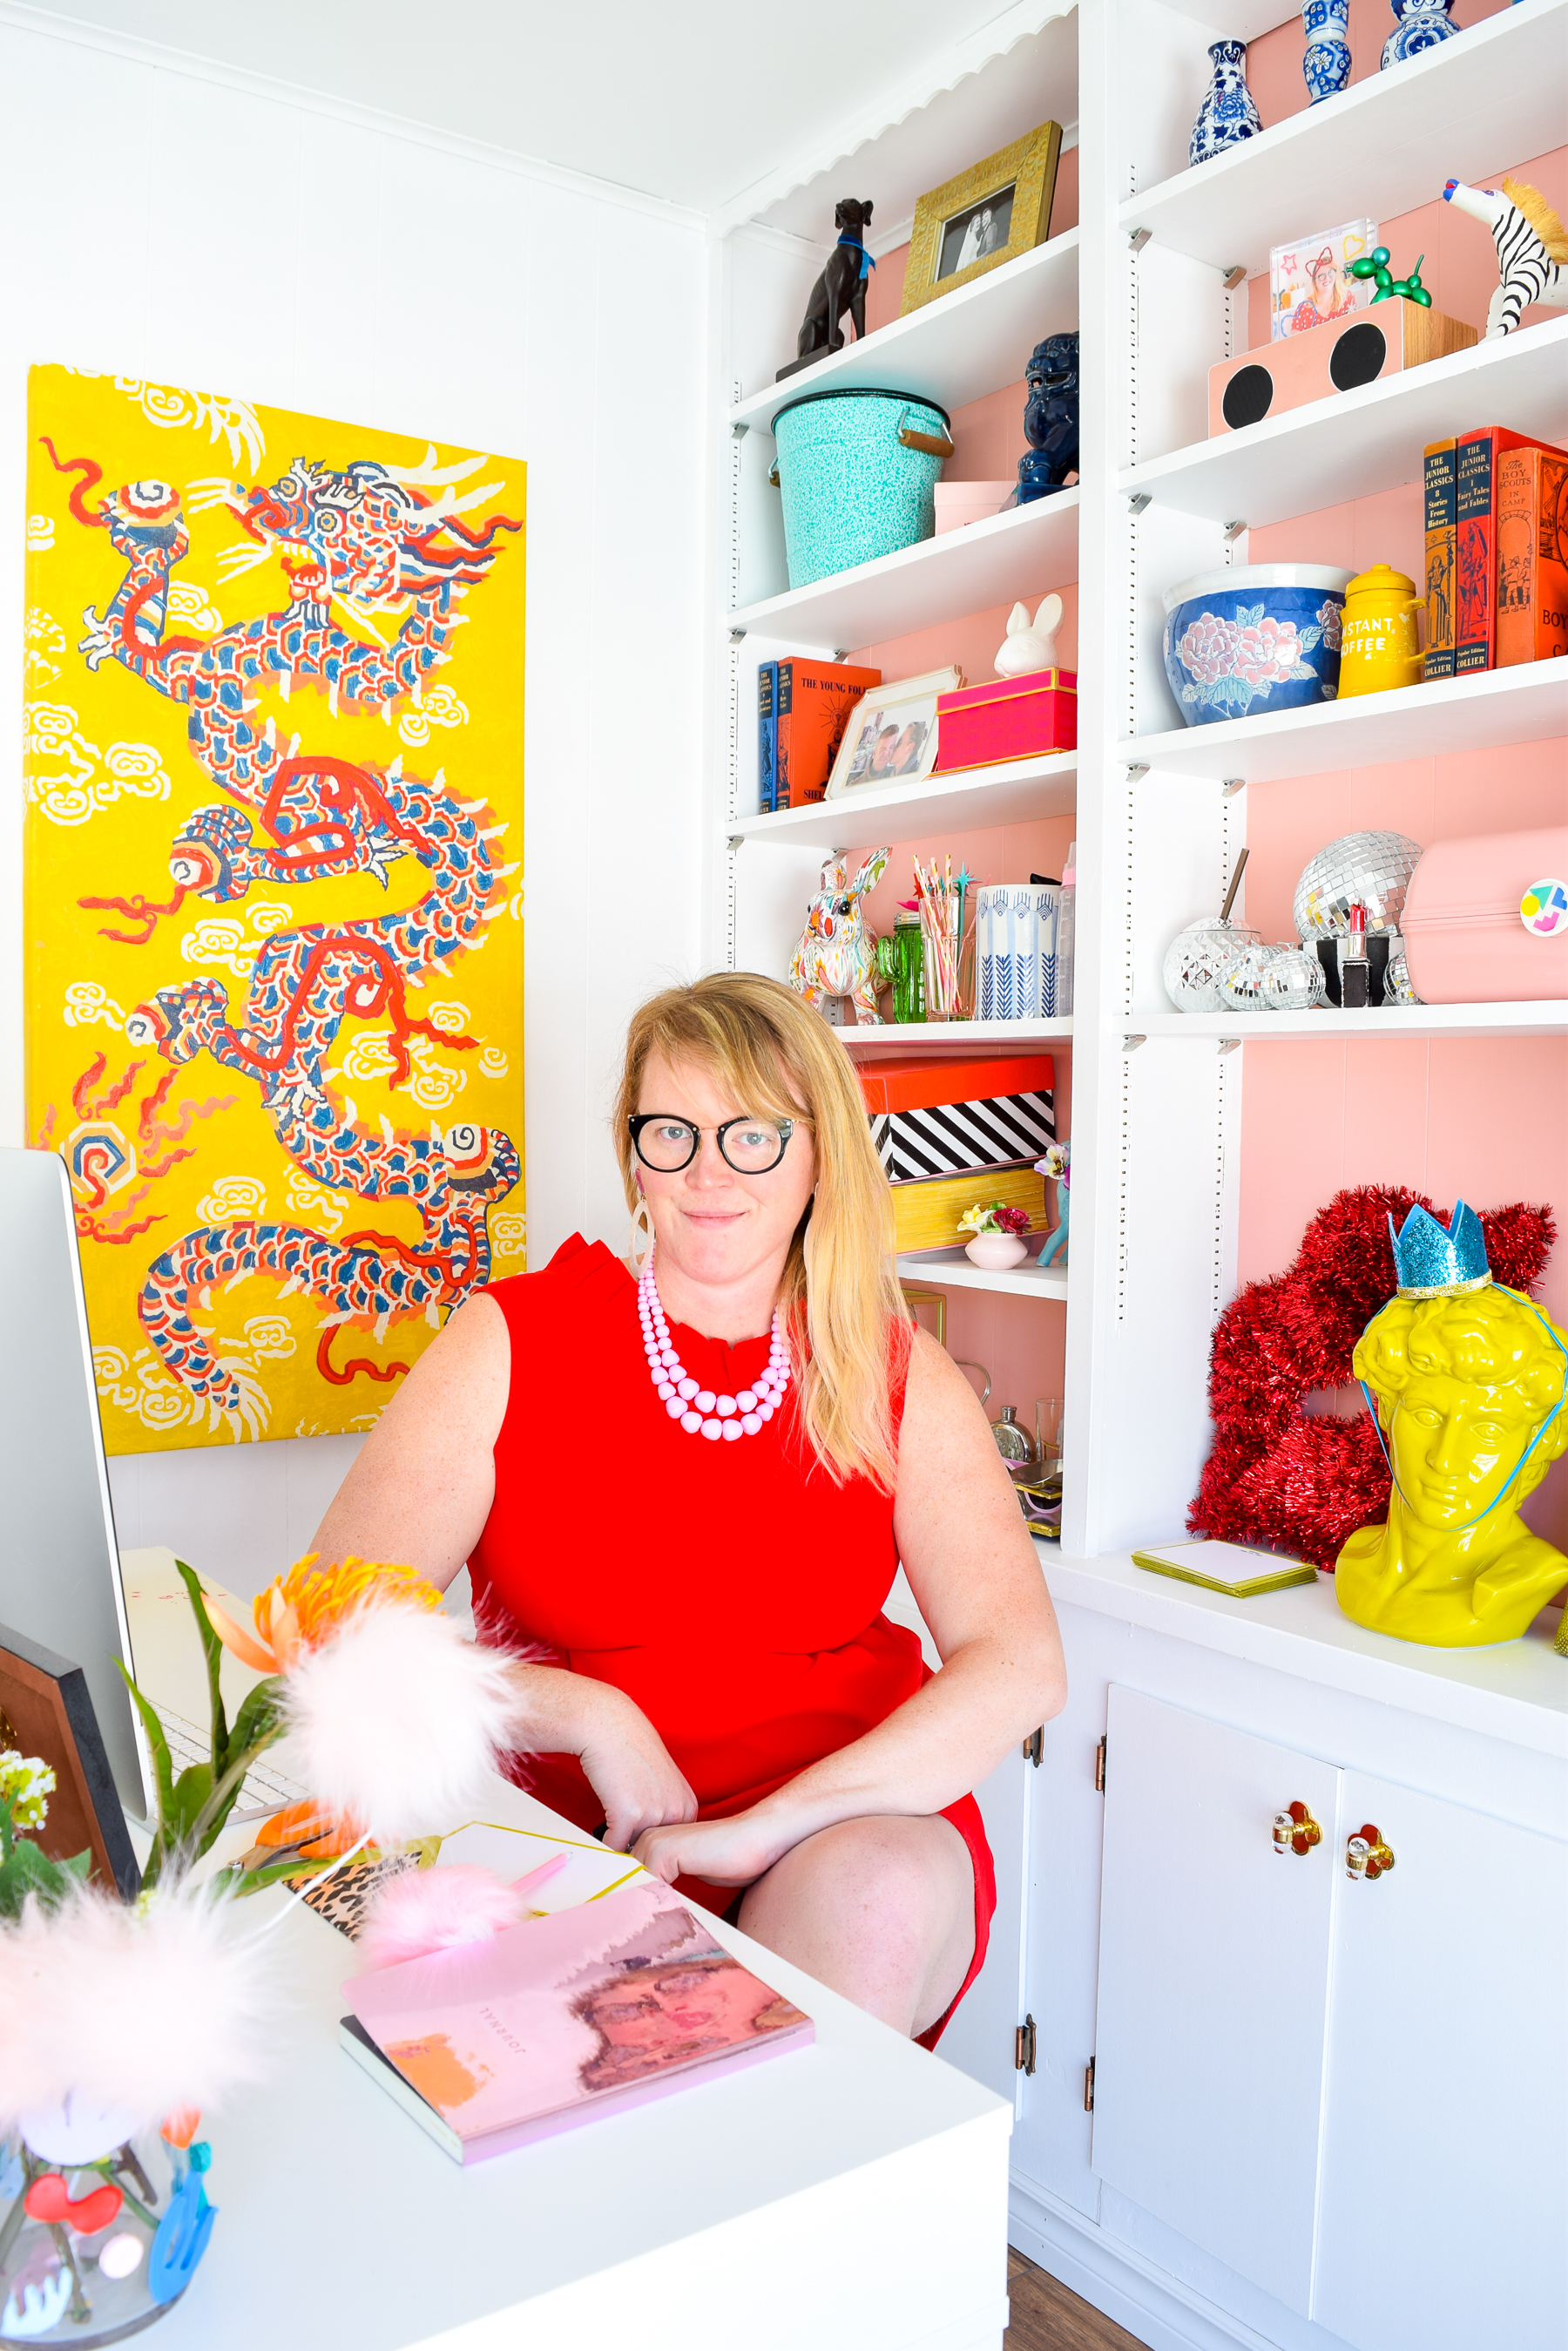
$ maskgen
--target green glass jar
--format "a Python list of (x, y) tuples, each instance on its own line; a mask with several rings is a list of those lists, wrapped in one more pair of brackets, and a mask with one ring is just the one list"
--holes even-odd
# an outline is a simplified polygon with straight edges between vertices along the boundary
[(897, 914), (892, 942), (894, 1016), (895, 1023), (919, 1023), (925, 1019), (925, 956), (920, 918), (918, 909), (900, 909)]

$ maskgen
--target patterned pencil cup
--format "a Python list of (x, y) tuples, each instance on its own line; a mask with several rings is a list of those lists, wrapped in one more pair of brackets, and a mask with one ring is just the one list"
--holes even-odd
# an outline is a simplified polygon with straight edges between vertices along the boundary
[(1397, 26), (1385, 43), (1381, 57), (1381, 70), (1386, 70), (1451, 37), (1461, 29), (1450, 21), (1448, 11), (1453, 0), (1391, 0)]
[(0, 2340), (47, 2345), (68, 2343), (83, 2351), (119, 2341), (153, 2324), (180, 2298), (205, 2252), (216, 2211), (204, 2194), (209, 2149), (204, 2140), (182, 2147), (150, 2130), (88, 2161), (62, 2159), (57, 2141), (42, 2140), (55, 2154), (39, 2153), (19, 2137), (0, 2138)]
[(1196, 167), (1244, 140), (1260, 133), (1264, 126), (1245, 79), (1246, 43), (1226, 39), (1210, 45), (1209, 51), (1214, 72), (1198, 115), (1189, 143), (1189, 165)]
[(1349, 81), (1352, 59), (1348, 40), (1349, 0), (1309, 0), (1301, 11), (1305, 42), (1303, 63), (1303, 77), (1313, 105), (1341, 91)]

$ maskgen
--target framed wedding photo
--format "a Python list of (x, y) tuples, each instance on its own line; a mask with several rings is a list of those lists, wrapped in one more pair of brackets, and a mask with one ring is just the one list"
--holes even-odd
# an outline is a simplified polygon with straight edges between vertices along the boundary
[(962, 671), (950, 667), (917, 677), (888, 683), (868, 690), (851, 711), (825, 795), (830, 800), (857, 788), (918, 780), (931, 773), (938, 749), (938, 697), (962, 686)]
[(1038, 245), (1047, 235), (1062, 138), (1061, 125), (1048, 120), (1023, 138), (918, 200), (906, 271), (901, 311), (906, 314), (951, 291)]

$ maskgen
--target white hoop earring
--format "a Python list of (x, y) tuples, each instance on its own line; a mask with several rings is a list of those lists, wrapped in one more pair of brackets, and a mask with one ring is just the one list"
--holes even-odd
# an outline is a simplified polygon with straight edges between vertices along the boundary
[(630, 1223), (629, 1261), (634, 1274), (639, 1276), (647, 1258), (653, 1249), (654, 1238), (646, 1198), (639, 1191), (637, 1205), (632, 1213)]

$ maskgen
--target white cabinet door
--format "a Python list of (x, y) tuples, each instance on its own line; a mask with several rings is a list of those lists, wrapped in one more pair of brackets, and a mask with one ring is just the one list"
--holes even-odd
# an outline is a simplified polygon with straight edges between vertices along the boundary
[[(1339, 1771), (1334, 1767), (1116, 1685), (1109, 1688), (1093, 2160), (1100, 2178), (1299, 2313), (1308, 2312), (1312, 2279)], [(1322, 1827), (1322, 1842), (1303, 1856), (1274, 1850), (1273, 1817), (1298, 1800)]]
[(1004, 2098), (1017, 2114), (1023, 2077), (1015, 2068), (1015, 2032), (1023, 2017), (1023, 1998), (1029, 1798), (1035, 1768), (1016, 1748), (975, 1792), (995, 1864), (998, 1899), (984, 1967), (939, 2043), (939, 2054)]
[(1345, 1772), (1343, 1817), (1347, 1833), (1375, 1825), (1396, 1857), (1393, 1869), (1372, 1883), (1345, 1877), (1343, 1836), (1333, 1859), (1339, 1878), (1318, 2259), (1312, 2317), (1363, 2351), (1563, 2351), (1568, 2332), (1568, 1845), (1357, 1772)]

